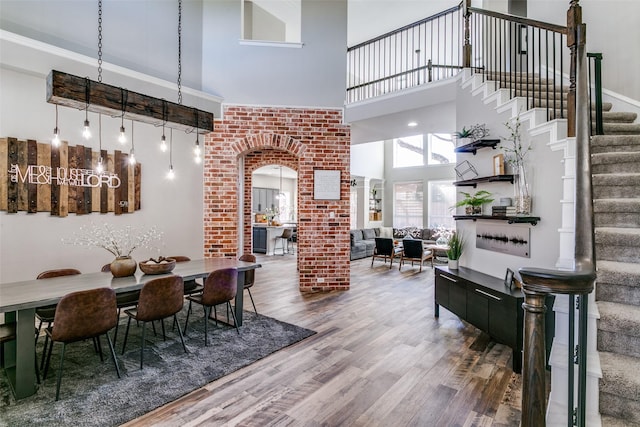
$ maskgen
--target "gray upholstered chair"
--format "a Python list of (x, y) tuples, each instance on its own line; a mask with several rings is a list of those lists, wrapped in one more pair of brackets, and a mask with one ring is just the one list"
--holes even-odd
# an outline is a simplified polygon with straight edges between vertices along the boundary
[[(117, 321), (116, 292), (110, 288), (97, 288), (68, 294), (61, 299), (57, 305), (52, 327), (47, 327), (46, 332), (51, 340), (43, 377), (46, 378), (50, 363), (54, 342), (63, 342), (57, 379), (56, 392), (56, 402), (59, 398), (59, 395), (66, 345), (75, 342), (91, 338), (98, 339), (100, 335), (106, 335), (118, 377), (121, 376), (112, 341), (108, 334), (109, 330), (115, 327)], [(102, 352), (100, 351), (101, 360), (103, 360)]]
[[(189, 296), (186, 298), (196, 303), (203, 305), (204, 311), (205, 333), (205, 346), (208, 346), (208, 323), (212, 307), (214, 311), (214, 317), (217, 323), (216, 305), (227, 304), (227, 309), (231, 311), (236, 329), (239, 335), (238, 327), (234, 309), (229, 302), (235, 298), (237, 291), (237, 278), (238, 274), (236, 268), (228, 268), (214, 271), (207, 276), (202, 294)], [(185, 330), (187, 329), (189, 314), (188, 312), (185, 324)]]

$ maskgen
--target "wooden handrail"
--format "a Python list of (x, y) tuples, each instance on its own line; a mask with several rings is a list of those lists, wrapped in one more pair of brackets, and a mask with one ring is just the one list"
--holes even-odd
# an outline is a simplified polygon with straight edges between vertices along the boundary
[(568, 30), (566, 26), (562, 26), (531, 19), (497, 12), (473, 7), (469, 7), (468, 9), (470, 13), (475, 13), (491, 17), (508, 20), (514, 22), (547, 30), (564, 34), (567, 34)]
[[(576, 417), (578, 426), (585, 426), (586, 382), (586, 328), (588, 303), (587, 295), (593, 291), (596, 277), (595, 250), (590, 151), (590, 113), (587, 88), (588, 80), (587, 62), (585, 49), (586, 37), (586, 26), (582, 22), (582, 12), (577, 0), (571, 0), (568, 14), (568, 28), (567, 41), (572, 53), (572, 90), (568, 101), (575, 102), (575, 122), (570, 122), (569, 133), (574, 133), (576, 140), (576, 189), (575, 212), (579, 212), (575, 219), (575, 268), (570, 271), (561, 271), (526, 267), (519, 270), (523, 280), (525, 333), (523, 371), (523, 395), (521, 425), (525, 427), (536, 427), (545, 425), (545, 353), (544, 300), (548, 293), (575, 295), (580, 295), (579, 353), (578, 405)], [(571, 400), (569, 410), (573, 413), (573, 363), (567, 368), (570, 372), (569, 384)]]

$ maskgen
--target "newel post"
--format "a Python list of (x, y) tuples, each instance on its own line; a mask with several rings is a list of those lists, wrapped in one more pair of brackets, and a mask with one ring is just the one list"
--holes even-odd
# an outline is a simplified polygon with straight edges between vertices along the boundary
[(567, 45), (570, 50), (570, 84), (567, 102), (567, 131), (569, 137), (575, 137), (576, 119), (576, 76), (577, 54), (578, 43), (584, 42), (578, 34), (579, 28), (582, 24), (582, 7), (578, 4), (580, 0), (571, 0), (569, 9), (567, 12)]
[(539, 427), (545, 425), (545, 395), (546, 391), (545, 366), (545, 315), (546, 309), (545, 302), (546, 294), (528, 289), (526, 283), (522, 285), (525, 298), (523, 305), (524, 313), (523, 380), (523, 393), (521, 423), (521, 427)]
[(470, 20), (471, 12), (468, 10), (471, 6), (471, 0), (464, 0), (464, 34), (463, 57), (463, 67), (467, 68), (471, 67), (471, 59), (472, 47), (470, 43)]

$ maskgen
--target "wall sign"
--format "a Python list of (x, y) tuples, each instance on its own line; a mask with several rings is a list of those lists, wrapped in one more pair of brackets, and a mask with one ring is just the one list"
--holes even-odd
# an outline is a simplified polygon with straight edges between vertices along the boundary
[(314, 200), (340, 200), (340, 170), (314, 170)]
[(499, 225), (493, 224), (489, 224), (479, 221), (476, 226), (476, 248), (488, 250), (521, 257), (530, 258), (530, 228), (526, 226), (523, 227), (511, 224)]
[[(91, 147), (77, 146), (69, 146), (67, 142), (62, 142), (59, 147), (53, 147), (47, 143), (38, 143), (33, 140), (22, 141), (10, 138), (0, 138), (0, 209), (12, 214), (22, 210), (31, 213), (46, 211), (55, 216), (66, 216), (70, 213), (87, 214), (94, 212), (119, 214), (130, 213), (140, 209), (141, 164), (129, 165), (128, 155), (117, 150), (110, 154), (105, 150), (94, 152)], [(101, 174), (95, 170), (100, 157), (102, 157), (105, 170)]]

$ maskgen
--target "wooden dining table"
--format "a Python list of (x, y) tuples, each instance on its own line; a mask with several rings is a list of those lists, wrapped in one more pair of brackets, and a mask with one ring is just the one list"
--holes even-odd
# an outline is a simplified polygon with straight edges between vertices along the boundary
[(237, 268), (238, 272), (237, 290), (235, 304), (238, 326), (242, 326), (243, 316), (244, 272), (261, 267), (260, 263), (244, 262), (229, 258), (208, 258), (177, 263), (172, 273), (160, 275), (147, 275), (139, 271), (133, 276), (114, 278), (110, 273), (98, 272), (36, 280), (0, 283), (0, 313), (5, 313), (5, 322), (16, 322), (16, 340), (5, 344), (5, 371), (16, 399), (21, 399), (36, 393), (36, 373), (34, 328), (35, 324), (35, 308), (55, 304), (65, 295), (73, 292), (105, 287), (114, 289), (116, 293), (138, 290), (149, 280), (173, 274), (180, 276), (185, 280), (204, 278), (214, 271), (227, 268)]

